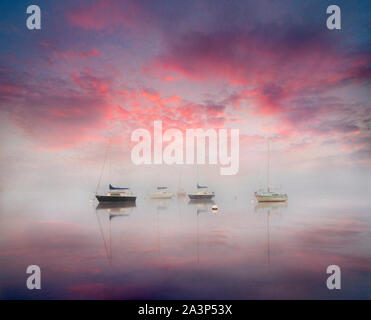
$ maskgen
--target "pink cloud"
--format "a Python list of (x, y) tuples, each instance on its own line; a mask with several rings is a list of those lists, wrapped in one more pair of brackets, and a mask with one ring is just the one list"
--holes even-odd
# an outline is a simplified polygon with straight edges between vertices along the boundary
[(327, 41), (317, 34), (304, 34), (302, 39), (298, 39), (285, 30), (279, 30), (283, 35), (270, 37), (262, 31), (254, 30), (249, 32), (237, 30), (233, 32), (195, 33), (189, 33), (169, 41), (167, 48), (157, 58), (153, 59), (147, 69), (156, 73), (159, 69), (165, 72), (173, 72), (189, 80), (204, 83), (216, 80), (227, 81), (230, 85), (237, 86), (242, 85), (251, 87), (244, 91), (246, 96), (253, 101), (262, 113), (266, 114), (282, 112), (282, 102), (288, 99), (307, 92), (320, 93), (329, 88), (340, 85), (342, 81), (359, 74), (359, 70), (363, 70), (371, 58), (366, 56), (356, 61), (354, 56), (339, 56), (332, 43)]

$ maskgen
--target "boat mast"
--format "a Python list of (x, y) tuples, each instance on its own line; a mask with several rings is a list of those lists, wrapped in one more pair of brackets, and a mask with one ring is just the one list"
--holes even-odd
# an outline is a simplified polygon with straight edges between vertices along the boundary
[(199, 184), (199, 168), (198, 163), (196, 163), (197, 177), (197, 187)]
[(182, 191), (181, 190), (181, 188), (182, 180), (181, 182), (182, 178), (182, 172), (180, 168), (180, 170), (178, 182), (178, 192)]
[(109, 139), (105, 153), (104, 159), (99, 178), (96, 188), (95, 194), (97, 195), (103, 175), (105, 169), (106, 163), (108, 156), (109, 150), (111, 146), (111, 139)]
[(267, 160), (267, 189), (269, 193), (270, 191), (270, 183), (269, 179), (270, 171), (270, 149), (269, 138), (267, 138), (267, 151), (268, 155)]

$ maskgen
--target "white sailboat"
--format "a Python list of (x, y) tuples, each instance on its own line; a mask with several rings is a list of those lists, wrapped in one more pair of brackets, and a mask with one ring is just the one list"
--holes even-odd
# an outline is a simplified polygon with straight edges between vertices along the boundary
[(275, 192), (271, 190), (269, 178), (270, 172), (270, 151), (269, 140), (267, 140), (268, 155), (267, 166), (267, 190), (260, 190), (255, 192), (255, 196), (258, 202), (284, 202), (288, 200), (288, 198), (287, 194), (279, 192)]
[(151, 199), (169, 199), (173, 197), (173, 193), (169, 191), (167, 187), (157, 187), (157, 190), (153, 192), (149, 195)]

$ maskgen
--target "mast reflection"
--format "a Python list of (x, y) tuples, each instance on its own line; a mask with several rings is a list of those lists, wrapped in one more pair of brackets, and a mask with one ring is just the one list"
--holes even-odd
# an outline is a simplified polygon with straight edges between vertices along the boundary
[[(126, 203), (99, 203), (95, 210), (99, 228), (104, 245), (107, 259), (110, 265), (112, 266), (112, 246), (111, 225), (111, 220), (118, 217), (122, 217), (129, 216), (130, 214), (136, 206), (135, 202)], [(109, 223), (109, 233), (107, 240), (104, 234), (100, 215), (106, 213), (108, 217)]]
[(271, 240), (270, 229), (270, 218), (272, 214), (281, 214), (282, 211), (286, 208), (287, 208), (287, 202), (258, 202), (255, 206), (254, 211), (257, 213), (262, 214), (266, 214), (267, 218), (266, 222), (267, 226), (266, 231), (267, 229), (267, 260), (268, 270), (270, 270), (271, 254), (271, 248), (270, 244)]

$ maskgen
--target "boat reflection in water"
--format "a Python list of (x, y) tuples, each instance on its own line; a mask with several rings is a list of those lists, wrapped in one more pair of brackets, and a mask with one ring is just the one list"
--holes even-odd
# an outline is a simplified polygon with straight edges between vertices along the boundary
[(199, 219), (200, 215), (211, 213), (217, 213), (217, 211), (211, 209), (215, 205), (215, 201), (210, 199), (193, 199), (188, 202), (188, 204), (191, 208), (192, 206), (196, 208), (196, 258), (197, 264), (200, 264), (200, 248), (199, 250), (200, 244), (200, 226)]
[[(133, 210), (136, 206), (135, 202), (122, 202), (120, 203), (99, 203), (96, 208), (96, 215), (101, 235), (105, 249), (107, 259), (110, 265), (112, 265), (112, 245), (111, 224), (111, 220), (118, 217), (128, 217)], [(107, 213), (108, 218), (109, 222), (108, 230), (108, 240), (104, 233), (102, 225), (101, 217), (100, 217), (102, 213)]]
[(155, 206), (157, 211), (160, 210), (167, 210), (169, 205), (171, 201), (170, 199), (151, 198), (148, 202), (151, 206)]
[(204, 212), (212, 212), (212, 206), (215, 205), (215, 201), (210, 199), (194, 199), (196, 200), (192, 200), (188, 201), (188, 204), (191, 208), (193, 205), (196, 209), (196, 213), (198, 214)]
[(264, 213), (269, 213), (271, 210), (276, 212), (277, 211), (282, 211), (282, 208), (287, 208), (288, 204), (287, 202), (258, 202), (255, 206), (255, 212)]
[(267, 235), (267, 261), (268, 271), (270, 270), (271, 262), (271, 237), (270, 218), (272, 214), (281, 214), (284, 208), (287, 208), (287, 202), (258, 202), (255, 207), (254, 211), (259, 214), (266, 214), (267, 218), (267, 223), (266, 221), (267, 229), (266, 227)]
[(99, 203), (96, 208), (96, 211), (103, 211), (108, 212), (110, 220), (112, 217), (119, 216), (128, 216), (132, 210), (136, 207), (136, 203), (134, 202), (123, 202), (119, 203)]
[(167, 212), (170, 202), (171, 204), (171, 199), (169, 198), (150, 198), (148, 202), (153, 208), (154, 206), (156, 210), (156, 214), (154, 215), (154, 219), (153, 224), (155, 229), (153, 232), (154, 237), (155, 235), (156, 250), (158, 255), (160, 255), (162, 246), (162, 240), (161, 235), (162, 231), (161, 226), (163, 225), (163, 221), (160, 219), (161, 213)]
[(192, 199), (188, 201), (188, 204), (191, 205), (197, 205), (205, 207), (205, 206), (210, 205), (214, 205), (215, 203), (215, 201), (210, 199)]

